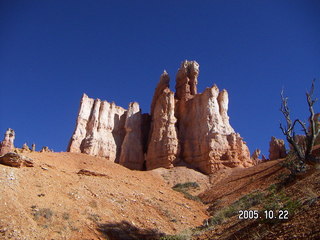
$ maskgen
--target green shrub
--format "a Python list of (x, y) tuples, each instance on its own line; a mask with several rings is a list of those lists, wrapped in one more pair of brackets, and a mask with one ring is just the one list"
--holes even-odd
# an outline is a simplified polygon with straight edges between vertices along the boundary
[(37, 220), (41, 217), (45, 217), (43, 218), (50, 220), (52, 218), (53, 214), (52, 210), (48, 208), (42, 208), (38, 210), (39, 209), (33, 208), (33, 215), (35, 220)]
[(263, 192), (258, 191), (254, 191), (254, 192), (248, 194), (244, 196), (235, 202), (234, 205), (236, 205), (238, 210), (244, 209), (248, 209), (261, 203), (265, 196)]
[(183, 189), (181, 188), (185, 189), (194, 188), (198, 188), (200, 187), (198, 183), (194, 182), (187, 182), (185, 183), (179, 183), (174, 186), (173, 185), (173, 189)]
[(208, 224), (209, 226), (214, 225), (218, 225), (224, 222), (225, 218), (225, 214), (224, 216), (223, 211), (216, 213), (215, 215), (208, 220)]
[(62, 215), (62, 217), (64, 220), (68, 220), (70, 217), (69, 213), (64, 212)]
[(289, 199), (288, 200), (284, 205), (284, 209), (288, 210), (288, 212), (292, 215), (296, 213), (298, 211), (302, 204), (301, 203), (299, 200)]
[(263, 200), (265, 196), (263, 192), (255, 191), (253, 192), (248, 194), (242, 197), (241, 198), (230, 205), (226, 207), (225, 207), (218, 211), (209, 219), (208, 224), (209, 226), (214, 225), (218, 225), (224, 222), (226, 219), (236, 215), (238, 215), (240, 210), (247, 210), (254, 206), (260, 204)]
[[(286, 210), (289, 212), (290, 216), (294, 215), (301, 205), (300, 201), (292, 199), (286, 194), (282, 191), (278, 191), (277, 189), (278, 189), (276, 184), (272, 184), (267, 190), (270, 192), (263, 202), (261, 213), (262, 213), (266, 210), (271, 210), (276, 214), (281, 210)], [(264, 219), (263, 217), (262, 222), (274, 224), (279, 222), (280, 221), (284, 221), (275, 218), (273, 219)]]
[(186, 236), (180, 235), (167, 235), (162, 237), (158, 240), (187, 240), (188, 238)]
[(87, 218), (92, 221), (96, 223), (100, 222), (101, 220), (101, 218), (98, 214), (90, 213)]
[(286, 159), (282, 162), (281, 161), (281, 165), (291, 171), (290, 172), (289, 178), (286, 179), (288, 180), (292, 180), (292, 178), (294, 179), (297, 174), (301, 172), (304, 172), (306, 169), (305, 163), (300, 160), (297, 155), (293, 150), (290, 150), (287, 155)]
[(199, 197), (198, 196), (194, 196), (189, 193), (188, 190), (192, 189), (196, 189), (200, 187), (199, 186), (198, 183), (194, 182), (185, 182), (187, 183), (182, 183), (176, 184), (176, 185), (172, 187), (172, 189), (183, 194), (185, 198), (196, 201), (201, 201)]

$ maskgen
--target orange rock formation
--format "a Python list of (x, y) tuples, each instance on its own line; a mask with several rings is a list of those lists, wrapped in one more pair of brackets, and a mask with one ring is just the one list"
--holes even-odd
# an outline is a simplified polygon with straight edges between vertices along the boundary
[(233, 167), (248, 167), (253, 165), (248, 147), (239, 134), (234, 131), (229, 122), (228, 109), (228, 94), (226, 90), (219, 91), (216, 85), (206, 89), (203, 93), (197, 94), (197, 86), (199, 71), (199, 64), (194, 61), (183, 61), (178, 71), (176, 78), (175, 94), (169, 88), (170, 75), (165, 71), (161, 76), (153, 97), (150, 115), (141, 113), (138, 103), (130, 103), (128, 110), (105, 101), (91, 99), (84, 94), (81, 101), (76, 127), (68, 147), (69, 152), (80, 152), (105, 157), (112, 161), (117, 162), (129, 168), (138, 170), (147, 169), (147, 170), (161, 167), (170, 168), (178, 164), (186, 164), (208, 174), (222, 168)]

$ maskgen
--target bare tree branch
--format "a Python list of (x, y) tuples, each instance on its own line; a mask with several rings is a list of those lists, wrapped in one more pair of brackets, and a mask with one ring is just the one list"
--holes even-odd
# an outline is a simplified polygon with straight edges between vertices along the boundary
[(286, 131), (283, 127), (281, 122), (280, 125), (280, 129), (281, 129), (283, 134), (285, 135), (286, 133)]
[(315, 80), (313, 80), (312, 83), (311, 87), (309, 92), (306, 92), (307, 101), (310, 114), (309, 119), (310, 129), (306, 135), (307, 146), (306, 148), (305, 155), (305, 159), (307, 160), (311, 160), (312, 157), (311, 152), (312, 154), (312, 149), (314, 145), (315, 140), (318, 134), (319, 130), (318, 129), (316, 134), (315, 114), (314, 111), (313, 106), (317, 100), (316, 98), (314, 99), (313, 100), (314, 84)]
[(303, 160), (304, 158), (300, 147), (295, 140), (295, 135), (294, 128), (295, 124), (300, 120), (295, 120), (293, 124), (292, 121), (290, 117), (290, 113), (288, 105), (288, 98), (286, 97), (284, 97), (283, 90), (281, 92), (281, 106), (280, 110), (284, 116), (286, 121), (286, 127), (282, 127), (284, 126), (280, 123), (280, 128), (285, 136), (290, 145), (291, 144), (300, 160)]
[[(286, 137), (287, 141), (291, 144), (293, 148), (300, 160), (304, 162), (309, 162), (309, 163), (314, 161), (314, 157), (312, 155), (312, 149), (314, 145), (315, 141), (317, 137), (320, 133), (320, 128), (316, 124), (320, 115), (320, 114), (315, 115), (313, 107), (318, 99), (313, 97), (314, 89), (314, 84), (315, 80), (313, 80), (310, 90), (306, 92), (306, 97), (308, 105), (308, 109), (310, 113), (308, 121), (309, 120), (310, 128), (308, 129), (305, 123), (299, 119), (295, 119), (292, 123), (290, 116), (290, 111), (288, 105), (288, 98), (284, 96), (284, 90), (281, 91), (281, 106), (280, 110), (285, 118), (286, 124), (285, 128), (280, 122), (280, 128), (282, 132)], [(295, 134), (295, 129), (297, 122), (301, 126), (303, 131), (305, 135), (305, 143), (306, 147), (305, 149), (300, 145), (296, 139)]]
[(308, 133), (308, 131), (305, 123), (298, 119), (297, 118), (294, 122), (292, 129), (293, 128), (294, 128), (295, 123), (298, 122), (301, 126), (306, 136)]

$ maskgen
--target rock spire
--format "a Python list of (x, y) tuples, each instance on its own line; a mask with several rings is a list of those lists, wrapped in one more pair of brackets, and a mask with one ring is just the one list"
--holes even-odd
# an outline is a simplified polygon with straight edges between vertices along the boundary
[(146, 157), (146, 165), (147, 169), (152, 169), (162, 167), (168, 168), (173, 167), (174, 163), (177, 158), (179, 150), (176, 125), (177, 118), (174, 116), (175, 110), (175, 103), (174, 94), (169, 88), (169, 76), (165, 71), (161, 76), (152, 101), (151, 110), (151, 127), (149, 135), (149, 139)]
[(3, 140), (0, 144), (0, 156), (5, 154), (9, 152), (13, 152), (15, 147), (14, 146), (15, 133), (13, 129), (9, 128), (8, 128), (4, 135), (4, 139)]

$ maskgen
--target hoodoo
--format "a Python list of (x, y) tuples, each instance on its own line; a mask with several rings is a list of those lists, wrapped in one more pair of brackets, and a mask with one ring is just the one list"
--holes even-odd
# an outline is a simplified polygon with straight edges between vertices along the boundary
[(0, 156), (10, 152), (14, 151), (14, 145), (15, 133), (13, 129), (10, 128), (9, 127), (5, 133), (4, 138), (2, 142), (0, 142)]
[(84, 94), (81, 101), (76, 127), (68, 147), (69, 152), (80, 152), (103, 157), (135, 170), (150, 169), (161, 167), (170, 168), (178, 164), (185, 163), (207, 174), (212, 173), (222, 168), (235, 167), (248, 167), (253, 165), (248, 147), (239, 134), (234, 131), (229, 122), (228, 109), (229, 100), (227, 90), (220, 91), (216, 85), (206, 89), (203, 93), (197, 93), (197, 87), (199, 72), (199, 64), (194, 61), (183, 61), (178, 71), (176, 78), (175, 94), (169, 88), (170, 77), (166, 71), (161, 75), (152, 100), (150, 114), (141, 114), (139, 103), (130, 103), (128, 110), (106, 101), (96, 100), (90, 98)]

